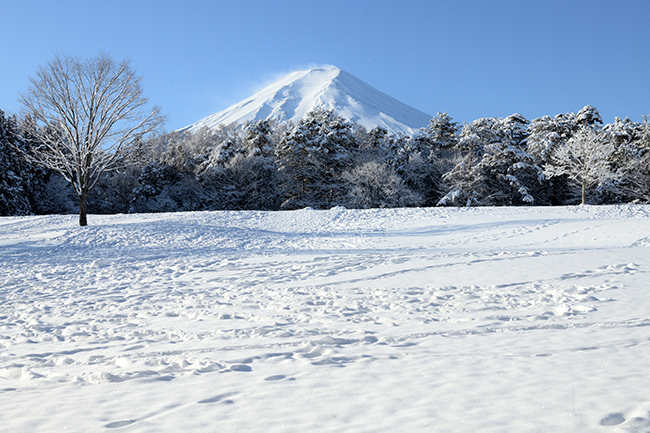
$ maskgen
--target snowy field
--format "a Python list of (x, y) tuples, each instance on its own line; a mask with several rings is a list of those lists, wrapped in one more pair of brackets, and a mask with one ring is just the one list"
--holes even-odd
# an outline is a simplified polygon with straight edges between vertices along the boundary
[(0, 432), (434, 432), (648, 432), (650, 421), (650, 206), (579, 207), (507, 208), (294, 211), (290, 212), (217, 212), (145, 215), (90, 216), (88, 228), (77, 227), (77, 215), (0, 218)]

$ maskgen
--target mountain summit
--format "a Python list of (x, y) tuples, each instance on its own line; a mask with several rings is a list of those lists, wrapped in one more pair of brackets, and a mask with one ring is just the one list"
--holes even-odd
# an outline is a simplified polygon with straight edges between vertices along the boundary
[(359, 124), (370, 130), (376, 127), (381, 127), (393, 133), (403, 133), (411, 136), (420, 128), (426, 126), (432, 117), (395, 99), (376, 89), (354, 76), (333, 66), (293, 72), (250, 97), (222, 111), (207, 117), (182, 129), (195, 132), (204, 127), (214, 128), (221, 124), (242, 123), (254, 120), (298, 121), (314, 109), (332, 110), (345, 119)]

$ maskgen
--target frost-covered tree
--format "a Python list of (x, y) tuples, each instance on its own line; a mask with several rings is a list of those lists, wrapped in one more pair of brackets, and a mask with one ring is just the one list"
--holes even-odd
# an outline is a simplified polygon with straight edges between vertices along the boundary
[(402, 179), (388, 163), (377, 161), (367, 161), (342, 174), (346, 183), (348, 191), (343, 203), (346, 207), (366, 209), (371, 208), (386, 208), (418, 206), (422, 201), (421, 197), (410, 189)]
[(533, 192), (542, 178), (542, 171), (535, 163), (535, 158), (526, 152), (524, 143), (527, 135), (527, 120), (518, 113), (502, 119), (498, 118), (482, 118), (464, 126), (456, 149), (457, 153), (453, 166), (443, 177), (447, 187), (447, 193), (439, 200), (438, 205), (498, 205), (531, 204), (535, 201)]
[(270, 122), (262, 120), (249, 123), (243, 126), (237, 137), (232, 137), (214, 147), (211, 155), (203, 166), (199, 174), (199, 179), (202, 185), (207, 209), (225, 209), (272, 210), (277, 209), (279, 198), (278, 191), (277, 170), (274, 154), (274, 133)]
[(527, 152), (542, 162), (546, 163), (550, 162), (550, 156), (556, 147), (566, 142), (574, 133), (576, 129), (575, 116), (571, 117), (564, 115), (559, 115), (553, 118), (549, 116), (533, 119), (530, 123), (528, 128), (527, 145)]
[(108, 55), (102, 53), (96, 57), (84, 59), (58, 55), (44, 67), (39, 68), (28, 90), (19, 98), (38, 126), (38, 136), (41, 146), (30, 149), (26, 156), (32, 161), (59, 173), (72, 184), (79, 199), (79, 225), (87, 226), (87, 199), (89, 191), (97, 184), (104, 173), (121, 167), (134, 144), (140, 142), (145, 136), (159, 128), (164, 120), (156, 107), (150, 111), (145, 110), (148, 100), (142, 95), (141, 78), (137, 76), (127, 60), (117, 63)]
[(641, 129), (641, 134), (639, 140), (638, 147), (646, 150), (650, 150), (650, 115), (644, 115), (642, 124)]
[(591, 127), (582, 127), (576, 134), (563, 145), (556, 148), (551, 157), (552, 164), (547, 164), (544, 168), (544, 172), (548, 177), (566, 176), (581, 187), (581, 203), (586, 205), (586, 193), (587, 189), (600, 183), (616, 178), (618, 174), (612, 168), (612, 157), (616, 150), (607, 133), (597, 128)]
[(389, 135), (387, 141), (389, 150), (386, 155), (388, 163), (403, 180), (410, 190), (420, 196), (422, 206), (434, 206), (440, 196), (440, 185), (441, 177), (445, 170), (447, 156), (442, 156), (446, 150), (441, 151), (437, 144), (429, 141), (423, 134), (414, 138), (402, 135)]
[(202, 189), (196, 176), (197, 166), (197, 157), (186, 144), (182, 135), (176, 133), (172, 133), (152, 139), (153, 143), (149, 144), (148, 148), (157, 150), (154, 154), (150, 155), (147, 162), (141, 170), (138, 180), (138, 185), (133, 192), (133, 201), (130, 212), (164, 212), (201, 210), (203, 198)]
[(359, 160), (367, 161), (374, 160), (389, 160), (394, 156), (395, 144), (395, 136), (389, 133), (386, 129), (380, 127), (376, 127), (369, 131), (366, 131), (365, 128), (359, 128), (356, 133), (355, 137), (359, 144), (359, 151), (356, 157)]
[(615, 203), (635, 201), (647, 202), (650, 197), (650, 172), (649, 168), (650, 158), (650, 133), (648, 126), (648, 119), (644, 116), (644, 123), (634, 122), (628, 118), (624, 119), (616, 117), (614, 122), (603, 127), (615, 149), (610, 161), (612, 170), (617, 171), (617, 176), (609, 179), (599, 184), (598, 191), (601, 196), (601, 200), (606, 203)]
[(350, 123), (333, 112), (324, 110), (316, 110), (309, 113), (284, 135), (276, 150), (283, 191), (285, 198), (282, 206), (289, 209), (309, 206), (321, 208), (327, 208), (339, 203), (345, 192), (345, 188), (341, 178), (343, 171), (347, 169), (358, 146)]
[(88, 207), (98, 214), (110, 214), (127, 213), (132, 210), (134, 199), (134, 191), (139, 186), (138, 181), (142, 168), (141, 163), (133, 163), (120, 169), (104, 173), (94, 188), (89, 192), (88, 199)]

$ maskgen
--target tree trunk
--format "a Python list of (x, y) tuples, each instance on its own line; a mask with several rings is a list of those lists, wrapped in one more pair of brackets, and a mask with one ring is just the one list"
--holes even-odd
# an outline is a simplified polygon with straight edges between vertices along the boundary
[(79, 197), (80, 201), (79, 212), (79, 225), (82, 226), (86, 226), (87, 224), (87, 196), (88, 192), (86, 190), (82, 190), (82, 192), (80, 196)]
[(582, 205), (585, 205), (586, 203), (586, 186), (584, 180), (582, 183)]

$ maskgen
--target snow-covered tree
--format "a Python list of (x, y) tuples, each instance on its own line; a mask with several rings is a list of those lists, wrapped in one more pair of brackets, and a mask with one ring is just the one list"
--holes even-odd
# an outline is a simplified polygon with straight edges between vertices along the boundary
[(387, 208), (419, 206), (422, 201), (421, 197), (410, 189), (402, 179), (388, 163), (377, 161), (367, 161), (343, 173), (342, 177), (346, 182), (348, 192), (342, 203), (347, 207), (365, 209), (372, 208)]
[(615, 149), (610, 161), (612, 170), (617, 171), (617, 176), (599, 184), (598, 190), (602, 202), (609, 203), (615, 203), (635, 201), (647, 202), (650, 197), (650, 175), (649, 166), (650, 152), (647, 119), (642, 123), (634, 122), (628, 118), (624, 119), (616, 117), (614, 122), (603, 127)]
[(559, 115), (553, 118), (549, 116), (533, 119), (529, 125), (528, 129), (527, 144), (527, 152), (543, 163), (548, 163), (551, 155), (556, 147), (563, 144), (572, 136), (576, 129), (575, 120), (575, 116), (570, 118), (566, 115)]
[(225, 209), (272, 210), (277, 209), (279, 200), (278, 189), (277, 170), (274, 154), (275, 145), (273, 141), (275, 135), (270, 122), (262, 120), (245, 124), (237, 138), (229, 138), (225, 142), (214, 147), (212, 154), (218, 156), (210, 158), (199, 174), (199, 179), (203, 188), (207, 209)]
[(612, 169), (612, 157), (616, 150), (607, 133), (597, 128), (591, 127), (583, 127), (563, 145), (556, 148), (551, 156), (551, 164), (547, 164), (544, 168), (544, 172), (548, 177), (566, 176), (580, 186), (582, 204), (586, 204), (586, 192), (588, 188), (611, 179), (615, 179), (619, 174)]
[(650, 150), (650, 115), (644, 115), (642, 124), (641, 129), (641, 134), (639, 140), (638, 147), (646, 150)]
[(94, 188), (89, 192), (88, 199), (88, 206), (95, 212), (99, 214), (109, 214), (128, 213), (132, 208), (134, 200), (134, 191), (139, 186), (138, 181), (142, 168), (140, 164), (133, 163), (120, 169), (104, 173)]
[(186, 146), (183, 136), (174, 133), (154, 138), (147, 148), (156, 149), (155, 153), (150, 155), (148, 161), (142, 168), (138, 181), (138, 185), (133, 192), (133, 201), (130, 212), (164, 212), (201, 210), (203, 198), (202, 190), (196, 177), (197, 165), (196, 155)]
[(345, 189), (341, 179), (342, 172), (348, 168), (353, 154), (358, 147), (351, 124), (331, 111), (316, 110), (309, 113), (284, 135), (276, 150), (284, 197), (283, 207), (289, 209), (310, 206), (320, 208), (327, 208), (338, 203), (345, 193)]
[(497, 205), (530, 204), (535, 202), (533, 192), (542, 177), (542, 171), (535, 163), (535, 158), (526, 152), (524, 143), (527, 135), (527, 120), (518, 113), (502, 119), (498, 118), (482, 118), (464, 126), (456, 149), (457, 153), (453, 167), (442, 177), (447, 186), (447, 193), (439, 200), (438, 205)]
[(87, 225), (87, 199), (89, 191), (96, 185), (103, 173), (119, 168), (134, 144), (161, 125), (164, 120), (156, 107), (150, 112), (144, 111), (148, 101), (142, 94), (141, 79), (136, 76), (128, 61), (117, 63), (108, 55), (102, 53), (94, 58), (81, 59), (65, 56), (57, 56), (45, 67), (39, 68), (27, 92), (19, 98), (38, 126), (38, 136), (41, 146), (32, 149), (25, 155), (32, 161), (59, 173), (72, 184), (79, 198), (79, 223), (83, 226)]
[(58, 175), (47, 169), (29, 162), (23, 156), (29, 149), (40, 145), (34, 132), (35, 128), (29, 117), (19, 120), (16, 116), (6, 117), (0, 110), (0, 215), (20, 215), (49, 213), (53, 211), (60, 213), (67, 213), (71, 207), (56, 202), (58, 196), (65, 197), (66, 193), (58, 187), (54, 188)]
[(359, 151), (356, 156), (358, 159), (367, 161), (372, 160), (390, 160), (394, 155), (394, 148), (395, 136), (389, 133), (386, 129), (380, 127), (376, 127), (371, 130), (367, 131), (363, 128), (358, 129), (355, 135), (355, 137), (359, 144)]
[(421, 130), (420, 138), (425, 140), (427, 146), (431, 148), (431, 154), (439, 156), (439, 151), (449, 150), (453, 149), (459, 141), (458, 133), (460, 130), (458, 123), (453, 121), (447, 112), (442, 113), (438, 112), (436, 117), (432, 118), (427, 126)]
[(385, 156), (388, 163), (403, 180), (410, 190), (421, 198), (421, 206), (434, 206), (440, 195), (440, 183), (441, 177), (445, 170), (446, 150), (440, 151), (438, 142), (430, 142), (426, 136), (422, 135), (413, 138), (402, 135), (385, 134), (383, 141), (386, 149)]
[(587, 105), (580, 110), (577, 114), (575, 119), (577, 124), (582, 127), (587, 127), (592, 126), (603, 123), (602, 119), (597, 109), (591, 105)]
[(5, 118), (4, 112), (0, 110), (0, 216), (22, 215), (31, 214), (31, 208), (28, 196), (27, 186), (23, 180), (24, 174), (24, 166), (19, 159), (14, 149), (18, 140), (15, 122), (10, 119)]
[(253, 156), (270, 157), (274, 156), (273, 129), (273, 122), (266, 120), (259, 120), (248, 123), (244, 126), (245, 134), (243, 141), (244, 148), (247, 155)]

